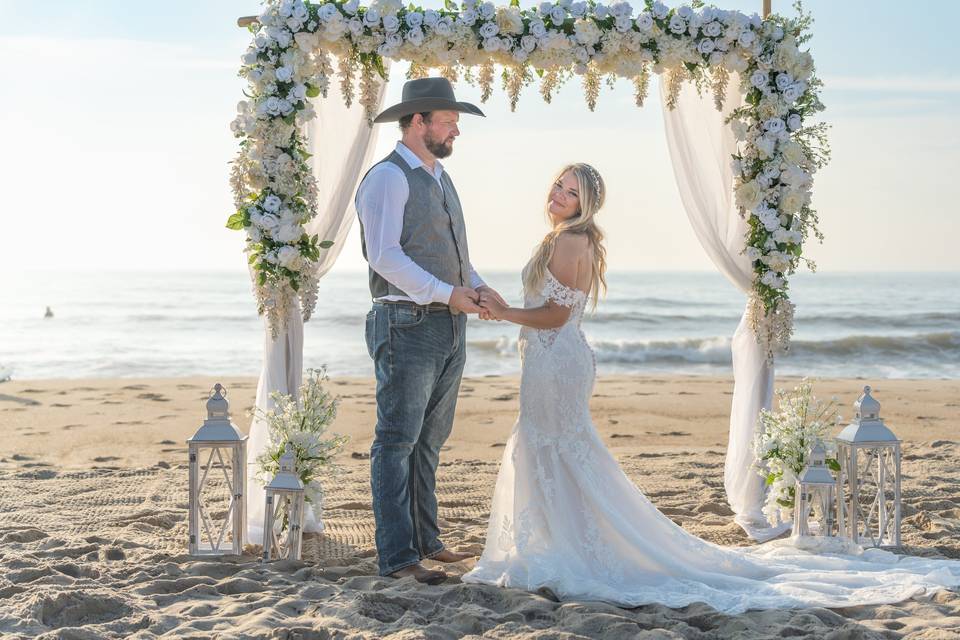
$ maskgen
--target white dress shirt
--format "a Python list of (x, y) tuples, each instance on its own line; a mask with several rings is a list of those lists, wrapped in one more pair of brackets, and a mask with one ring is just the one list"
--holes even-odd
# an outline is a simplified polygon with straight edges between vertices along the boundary
[[(403, 251), (400, 242), (405, 206), (409, 196), (409, 186), (403, 170), (392, 162), (383, 162), (373, 167), (361, 183), (356, 196), (356, 207), (362, 224), (368, 262), (376, 272), (394, 286), (407, 293), (410, 297), (399, 295), (387, 295), (375, 301), (391, 301), (404, 300), (423, 305), (433, 302), (449, 304), (454, 285), (439, 279), (418, 265)], [(423, 167), (443, 187), (441, 181), (443, 166), (436, 160), (432, 174), (420, 158), (401, 142), (397, 142), (396, 151), (412, 168)], [(470, 264), (470, 288), (476, 288), (485, 284)]]

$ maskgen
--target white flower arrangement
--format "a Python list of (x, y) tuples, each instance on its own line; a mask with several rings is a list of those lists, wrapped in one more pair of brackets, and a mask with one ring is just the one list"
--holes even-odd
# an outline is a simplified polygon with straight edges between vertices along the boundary
[(335, 454), (341, 450), (348, 440), (348, 436), (338, 435), (327, 436), (327, 430), (336, 417), (339, 399), (331, 396), (323, 387), (323, 382), (328, 379), (324, 370), (307, 369), (307, 374), (299, 390), (299, 402), (290, 395), (275, 392), (270, 395), (276, 407), (267, 413), (255, 407), (253, 413), (256, 418), (264, 420), (268, 427), (268, 446), (256, 460), (259, 479), (266, 485), (280, 468), (279, 462), (289, 442), (296, 456), (296, 469), (305, 489), (305, 499), (318, 513), (322, 506), (323, 494), (320, 478), (323, 472), (338, 469), (333, 460)]
[[(768, 489), (763, 511), (772, 525), (781, 519), (781, 510), (794, 508), (796, 481), (809, 459), (812, 450), (819, 442), (830, 452), (834, 445), (825, 441), (827, 431), (838, 424), (840, 419), (835, 399), (825, 402), (817, 399), (812, 392), (812, 382), (805, 378), (789, 393), (781, 389), (776, 390), (779, 408), (776, 412), (762, 409), (759, 415), (759, 423), (753, 443), (757, 471), (765, 478)], [(827, 466), (836, 472), (841, 468), (833, 456), (827, 458)]]
[(829, 158), (825, 124), (811, 124), (811, 117), (823, 110), (811, 55), (799, 48), (810, 38), (811, 19), (797, 2), (797, 19), (773, 15), (767, 18), (704, 6), (701, 1), (672, 10), (659, 1), (648, 0), (637, 15), (629, 2), (602, 3), (561, 0), (522, 10), (517, 0), (499, 8), (491, 2), (464, 1), (459, 7), (451, 0), (440, 11), (404, 5), (398, 0), (375, 0), (366, 8), (354, 0), (313, 3), (302, 0), (267, 0), (251, 31), (253, 37), (239, 72), (250, 84), (232, 127), (242, 146), (231, 175), (237, 211), (228, 222), (229, 228), (246, 230), (249, 259), (255, 273), (258, 305), (276, 336), (295, 296), (299, 295), (304, 319), (308, 319), (316, 302), (315, 266), (321, 250), (331, 245), (305, 233), (302, 225), (316, 214), (316, 184), (308, 166), (303, 127), (316, 115), (308, 99), (326, 96), (331, 79), (337, 80), (348, 105), (357, 99), (373, 122), (381, 83), (386, 79), (383, 58), (411, 62), (409, 77), (424, 77), (432, 67), (453, 82), (461, 78), (481, 88), (483, 102), (491, 96), (497, 65), (512, 108), (516, 107), (522, 89), (539, 79), (541, 96), (549, 103), (556, 89), (576, 74), (582, 76), (587, 107), (594, 110), (604, 76), (632, 80), (638, 107), (645, 101), (651, 72), (665, 75), (668, 107), (674, 107), (683, 82), (693, 81), (699, 91), (711, 90), (719, 110), (732, 72), (740, 73), (745, 104), (728, 119), (740, 144), (733, 162), (736, 203), (750, 224), (744, 249), (755, 271), (749, 318), (769, 357), (787, 348), (792, 331), (793, 307), (789, 300), (787, 279), (803, 259), (802, 244), (811, 235), (822, 240), (815, 210), (810, 206), (813, 175)]

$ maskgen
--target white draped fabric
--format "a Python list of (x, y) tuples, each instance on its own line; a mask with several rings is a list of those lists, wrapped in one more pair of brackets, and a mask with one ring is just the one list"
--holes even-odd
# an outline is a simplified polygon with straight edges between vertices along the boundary
[[(376, 130), (368, 125), (364, 108), (355, 101), (351, 107), (346, 107), (337, 82), (332, 82), (327, 97), (311, 101), (318, 115), (308, 126), (307, 141), (311, 164), (318, 188), (318, 215), (305, 225), (307, 233), (319, 235), (320, 240), (333, 240), (334, 246), (322, 252), (316, 271), (318, 279), (329, 271), (342, 249), (356, 215), (353, 197), (362, 172), (369, 166), (376, 139)], [(273, 340), (265, 323), (266, 339), (263, 365), (257, 390), (256, 407), (268, 412), (274, 405), (269, 396), (274, 390), (284, 394), (296, 394), (302, 381), (303, 357), (303, 323), (299, 307), (294, 305), (287, 320), (286, 328)], [(262, 543), (265, 500), (263, 485), (256, 476), (256, 458), (264, 452), (268, 443), (267, 425), (262, 421), (254, 419), (250, 427), (248, 444), (247, 541), (256, 544)], [(323, 527), (318, 515), (307, 504), (304, 532), (320, 532)], [(381, 82), (377, 107), (382, 106), (385, 84)]]
[[(667, 141), (681, 200), (698, 239), (712, 261), (730, 282), (746, 295), (751, 291), (753, 273), (749, 260), (742, 253), (748, 223), (739, 215), (733, 199), (731, 156), (736, 152), (736, 140), (729, 126), (724, 123), (729, 113), (743, 103), (738, 75), (733, 73), (728, 86), (723, 112), (717, 112), (711, 91), (700, 96), (690, 82), (682, 88), (675, 110), (668, 109), (662, 83), (661, 89)], [(789, 528), (790, 522), (771, 527), (762, 514), (765, 486), (763, 479), (754, 469), (752, 443), (760, 409), (771, 407), (774, 379), (774, 367), (766, 358), (747, 322), (746, 311), (732, 339), (734, 385), (724, 479), (727, 498), (739, 524), (752, 539), (763, 541), (775, 537)]]

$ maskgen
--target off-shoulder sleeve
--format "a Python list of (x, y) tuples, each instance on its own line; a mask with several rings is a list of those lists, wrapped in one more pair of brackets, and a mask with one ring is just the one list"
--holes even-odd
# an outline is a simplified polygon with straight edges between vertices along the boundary
[(568, 287), (555, 278), (548, 270), (545, 275), (544, 282), (543, 296), (548, 299), (562, 306), (573, 307), (586, 298), (586, 294), (582, 291), (577, 289)]

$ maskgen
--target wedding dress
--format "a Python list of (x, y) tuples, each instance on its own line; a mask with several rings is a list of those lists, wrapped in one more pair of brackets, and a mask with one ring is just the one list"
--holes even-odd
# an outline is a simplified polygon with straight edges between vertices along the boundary
[(790, 541), (777, 541), (750, 548), (725, 548), (694, 537), (660, 512), (624, 473), (592, 425), (589, 406), (596, 373), (595, 359), (580, 326), (588, 295), (565, 286), (547, 271), (540, 291), (524, 292), (524, 307), (539, 307), (548, 299), (572, 309), (565, 325), (548, 331), (522, 327), (518, 343), (522, 363), (519, 416), (505, 448), (493, 499), (485, 549), (475, 568), (462, 577), (464, 582), (483, 583), (534, 591), (546, 587), (561, 599), (598, 600), (628, 607), (654, 602), (677, 608), (700, 601), (728, 614), (756, 608), (839, 607), (897, 602), (931, 590), (960, 584), (960, 562), (904, 556), (877, 549), (865, 550), (842, 539), (821, 538), (816, 552), (803, 551)]

